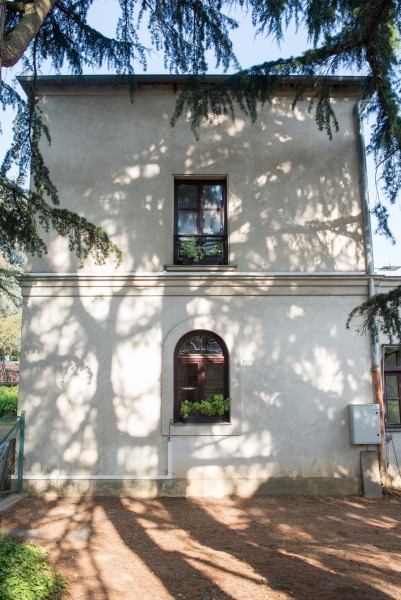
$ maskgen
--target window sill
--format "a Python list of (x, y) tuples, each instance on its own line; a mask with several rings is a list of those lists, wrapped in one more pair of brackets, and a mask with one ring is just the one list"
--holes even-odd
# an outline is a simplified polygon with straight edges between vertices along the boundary
[(208, 265), (202, 264), (180, 265), (176, 265), (171, 264), (167, 265), (164, 265), (164, 271), (169, 272), (191, 272), (195, 271), (214, 272), (232, 272), (237, 269), (237, 265)]
[[(236, 436), (242, 435), (240, 429), (231, 422), (211, 423), (190, 423), (174, 422), (170, 424), (168, 433), (173, 437), (180, 436)], [(163, 432), (164, 436), (167, 433)]]

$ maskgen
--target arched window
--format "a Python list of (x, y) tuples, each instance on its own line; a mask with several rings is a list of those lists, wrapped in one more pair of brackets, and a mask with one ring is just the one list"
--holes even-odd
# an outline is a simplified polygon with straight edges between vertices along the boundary
[[(223, 394), (224, 398), (229, 397), (228, 382), (228, 354), (226, 346), (223, 340), (215, 334), (204, 330), (190, 332), (180, 339), (175, 349), (174, 364), (175, 369), (174, 420), (180, 420), (180, 406), (182, 401), (187, 400), (191, 402), (200, 401), (214, 394)], [(204, 421), (209, 420), (205, 416)], [(225, 419), (228, 420), (228, 414)]]

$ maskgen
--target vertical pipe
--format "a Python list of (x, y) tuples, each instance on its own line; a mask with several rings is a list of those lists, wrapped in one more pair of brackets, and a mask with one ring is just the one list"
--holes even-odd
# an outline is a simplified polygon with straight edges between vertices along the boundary
[(23, 467), (24, 453), (25, 431), (25, 411), (22, 411), (20, 418), (19, 416), (20, 422), (20, 442), (18, 462), (18, 493), (22, 493), (23, 481)]
[(172, 479), (172, 439), (169, 435), (167, 445), (167, 476), (166, 474), (167, 479)]
[[(366, 156), (363, 125), (361, 115), (364, 107), (361, 100), (355, 104), (354, 111), (357, 135), (361, 195), (363, 214), (364, 236), (366, 264), (366, 272), (370, 276), (368, 286), (368, 294), (370, 299), (375, 293), (374, 278), (374, 267), (373, 246), (370, 213), (368, 185), (367, 170), (365, 156)], [(380, 348), (378, 334), (378, 329), (375, 323), (373, 330), (370, 331), (371, 341), (371, 364), (372, 380), (375, 403), (379, 404), (380, 424), (379, 462), (382, 485), (388, 485), (387, 465), (385, 443), (384, 415), (383, 396), (383, 389), (381, 373), (381, 365)]]

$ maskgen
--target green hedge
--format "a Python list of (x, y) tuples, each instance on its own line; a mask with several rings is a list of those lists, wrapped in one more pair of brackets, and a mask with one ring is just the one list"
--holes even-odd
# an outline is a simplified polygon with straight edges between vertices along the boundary
[(41, 547), (19, 542), (0, 533), (0, 600), (58, 600), (61, 596), (66, 584), (60, 574), (46, 560), (47, 552)]
[(18, 386), (0, 386), (0, 417), (4, 416), (13, 415), (17, 415), (18, 393)]

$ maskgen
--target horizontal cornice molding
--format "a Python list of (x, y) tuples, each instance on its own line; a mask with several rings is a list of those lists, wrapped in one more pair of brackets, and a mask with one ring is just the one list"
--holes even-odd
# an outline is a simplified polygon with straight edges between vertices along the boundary
[(21, 276), (20, 281), (23, 296), (100, 296), (119, 296), (134, 295), (157, 296), (194, 296), (199, 295), (212, 296), (295, 295), (338, 296), (342, 295), (353, 296), (367, 296), (369, 276), (363, 273), (322, 273), (316, 274), (294, 273), (265, 273), (218, 271), (207, 272), (191, 271), (183, 272), (125, 273), (120, 274), (32, 273)]
[(401, 286), (401, 277), (399, 276), (395, 277), (392, 276), (388, 277), (384, 277), (377, 281), (376, 282), (376, 292), (379, 293), (386, 293), (397, 287)]

